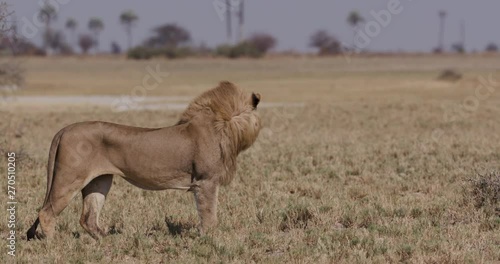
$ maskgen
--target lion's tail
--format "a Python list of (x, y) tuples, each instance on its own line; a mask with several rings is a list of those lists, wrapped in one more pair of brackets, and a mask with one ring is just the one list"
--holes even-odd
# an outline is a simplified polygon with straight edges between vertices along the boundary
[(37, 218), (31, 227), (27, 232), (27, 239), (28, 241), (34, 238), (35, 238), (36, 234), (36, 229), (39, 224), (39, 217), (37, 217)]
[[(59, 146), (60, 140), (62, 136), (64, 129), (60, 130), (54, 137), (49, 151), (49, 157), (47, 169), (47, 189), (46, 194), (42, 208), (49, 202), (49, 197), (51, 190), (55, 168), (55, 164), (57, 157)], [(39, 218), (37, 218), (31, 227), (27, 232), (27, 240), (31, 240), (35, 237), (36, 233), (37, 226), (39, 225)]]
[(47, 189), (45, 198), (44, 203), (44, 205), (48, 202), (53, 180), (54, 173), (55, 169), (55, 163), (57, 159), (57, 157), (59, 146), (60, 140), (64, 131), (64, 129), (62, 129), (54, 136), (50, 149), (49, 153), (49, 157), (47, 169)]

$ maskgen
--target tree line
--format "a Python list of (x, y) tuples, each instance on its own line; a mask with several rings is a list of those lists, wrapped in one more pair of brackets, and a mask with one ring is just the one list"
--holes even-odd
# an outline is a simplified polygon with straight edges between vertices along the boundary
[[(99, 43), (100, 35), (104, 29), (105, 25), (102, 19), (97, 17), (92, 17), (88, 20), (87, 27), (90, 33), (85, 33), (76, 35), (78, 29), (80, 25), (74, 18), (68, 18), (65, 23), (65, 30), (69, 31), (70, 40), (65, 37), (64, 31), (53, 29), (53, 23), (59, 18), (56, 9), (50, 4), (47, 2), (40, 10), (38, 15), (40, 20), (45, 23), (45, 31), (43, 37), (43, 50), (47, 53), (71, 54), (74, 53), (74, 47), (78, 46), (81, 50), (83, 54), (87, 54), (92, 48), (95, 50), (95, 54), (99, 52)], [(119, 18), (121, 23), (124, 27), (127, 36), (129, 48), (132, 46), (132, 27), (138, 19), (137, 15), (130, 10), (122, 12)], [(111, 44), (113, 53), (120, 53), (121, 49), (117, 43), (114, 42)]]
[[(152, 35), (137, 45), (133, 41), (133, 29), (140, 17), (132, 10), (127, 10), (121, 13), (118, 19), (122, 25), (127, 38), (127, 57), (135, 59), (148, 59), (154, 57), (178, 58), (189, 56), (221, 56), (230, 58), (247, 57), (259, 58), (263, 56), (276, 46), (277, 42), (275, 37), (266, 33), (255, 33), (246, 38), (243, 37), (244, 15), (244, 1), (240, 0), (237, 8), (232, 7), (230, 1), (226, 0), (226, 8), (225, 12), (227, 43), (216, 47), (209, 47), (204, 44), (194, 45), (189, 31), (180, 25), (173, 23), (162, 24), (152, 29)], [(15, 33), (16, 49), (17, 54), (29, 54), (38, 55), (57, 54), (68, 55), (73, 54), (79, 49), (82, 54), (95, 53), (101, 53), (100, 46), (100, 37), (106, 26), (100, 17), (90, 17), (86, 24), (87, 31), (83, 33), (78, 33), (82, 27), (75, 18), (67, 18), (63, 30), (54, 28), (54, 23), (58, 18), (57, 10), (48, 1), (38, 11), (39, 20), (43, 22), (45, 27), (43, 34), (43, 40), (42, 47), (38, 47), (26, 39), (19, 38)], [(353, 38), (351, 46), (342, 42), (332, 34), (324, 30), (318, 30), (309, 37), (309, 46), (315, 48), (319, 55), (337, 55), (345, 52), (356, 53), (366, 51), (357, 47), (356, 38), (362, 30), (366, 20), (358, 11), (353, 11), (348, 14), (346, 21), (351, 27), (353, 31)], [(445, 21), (448, 14), (444, 11), (438, 11), (439, 29), (438, 43), (432, 52), (441, 53), (446, 51), (444, 42), (445, 30)], [(461, 37), (460, 41), (451, 45), (451, 50), (460, 53), (465, 53), (465, 24), (461, 22)], [(236, 44), (232, 44), (232, 19), (233, 11), (236, 16), (238, 25), (238, 35)], [(122, 47), (114, 40), (111, 44), (111, 52), (115, 54), (122, 53)], [(491, 52), (495, 52), (499, 49), (495, 43), (489, 43), (485, 50)], [(4, 35), (0, 48), (5, 47), (5, 38), (9, 37)]]

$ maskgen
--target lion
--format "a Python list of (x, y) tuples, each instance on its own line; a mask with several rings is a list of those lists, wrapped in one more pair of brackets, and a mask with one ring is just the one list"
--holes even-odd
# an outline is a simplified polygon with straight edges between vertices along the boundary
[[(107, 234), (107, 228), (102, 228), (99, 223), (99, 215), (112, 184), (113, 175), (118, 175), (137, 187), (149, 190), (177, 189), (193, 192), (200, 221), (198, 228), (202, 234), (217, 225), (217, 203), (219, 186), (229, 185), (236, 173), (236, 160), (239, 153), (249, 148), (257, 139), (261, 126), (260, 118), (256, 110), (261, 98), (257, 93), (247, 93), (230, 82), (224, 81), (216, 87), (203, 93), (192, 101), (174, 126), (159, 128), (142, 128), (97, 121), (76, 123), (63, 128), (54, 137), (50, 148), (47, 173), (47, 189), (44, 202), (36, 220), (27, 233), (27, 239), (40, 238), (50, 238), (54, 236), (56, 218), (80, 190), (83, 197), (83, 207), (80, 224), (93, 238), (98, 239)], [(42, 233), (35, 231), (40, 223)]]

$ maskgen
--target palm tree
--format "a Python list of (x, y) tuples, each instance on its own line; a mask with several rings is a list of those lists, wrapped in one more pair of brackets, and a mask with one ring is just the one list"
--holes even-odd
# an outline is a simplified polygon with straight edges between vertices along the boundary
[(440, 21), (439, 37), (438, 48), (439, 52), (443, 52), (444, 50), (444, 43), (445, 25), (445, 20), (447, 15), (446, 11), (442, 10), (438, 12), (438, 14)]
[(126, 34), (127, 34), (128, 44), (128, 48), (129, 50), (132, 46), (132, 28), (137, 20), (138, 20), (138, 16), (131, 10), (129, 10), (124, 12), (120, 15), (120, 19), (121, 23), (125, 28)]
[(355, 47), (355, 38), (358, 30), (358, 26), (362, 23), (364, 22), (364, 18), (361, 16), (359, 12), (354, 10), (355, 11), (351, 11), (348, 16), (347, 21), (353, 28), (353, 50)]
[(96, 17), (94, 17), (90, 19), (88, 25), (89, 29), (93, 32), (94, 36), (94, 43), (96, 52), (98, 52), (99, 40), (99, 36), (100, 32), (104, 29), (104, 25), (101, 19)]
[(243, 41), (243, 37), (244, 21), (244, 0), (240, 0), (239, 3), (238, 17), (239, 19), (238, 37), (238, 42), (239, 42)]
[(76, 35), (77, 21), (73, 18), (68, 18), (65, 25), (66, 29), (68, 29), (71, 33), (73, 45), (76, 45)]
[(231, 44), (232, 26), (231, 17), (231, 5), (230, 0), (226, 0), (226, 26), (227, 40), (228, 44)]
[[(41, 8), (38, 15), (40, 20), (45, 23), (46, 27), (46, 29), (45, 36), (47, 36), (51, 35), (52, 31), (51, 27), (51, 23), (57, 19), (57, 13), (55, 7), (50, 4), (47, 2), (45, 2), (44, 6)], [(48, 49), (49, 45), (48, 46), (49, 42), (46, 38), (44, 40), (44, 45), (45, 49)]]

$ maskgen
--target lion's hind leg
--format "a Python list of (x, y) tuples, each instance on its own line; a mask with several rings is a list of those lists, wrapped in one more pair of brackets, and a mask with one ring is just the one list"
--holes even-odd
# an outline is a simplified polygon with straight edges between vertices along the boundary
[[(84, 180), (75, 180), (68, 185), (63, 183), (69, 179), (71, 174), (64, 172), (60, 172), (53, 183), (48, 195), (48, 199), (47, 200), (40, 211), (38, 217), (44, 236), (50, 239), (54, 234), (56, 223), (56, 217), (67, 207), (69, 203), (78, 192), (82, 189)], [(79, 179), (75, 176), (70, 178)]]
[(93, 238), (98, 239), (101, 237), (106, 235), (106, 230), (101, 228), (99, 225), (99, 218), (100, 212), (103, 207), (106, 197), (111, 187), (113, 175), (109, 174), (100, 176), (94, 179), (84, 187), (82, 191), (83, 199), (83, 208), (82, 215), (80, 221), (81, 226), (90, 234)]

